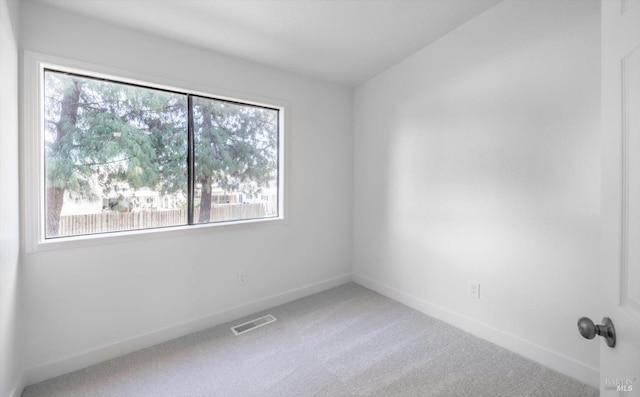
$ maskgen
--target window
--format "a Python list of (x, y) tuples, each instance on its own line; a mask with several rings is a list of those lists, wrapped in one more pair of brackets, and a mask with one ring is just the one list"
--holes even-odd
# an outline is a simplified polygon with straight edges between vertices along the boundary
[[(80, 236), (196, 225), (246, 222), (281, 218), (282, 204), (281, 140), (282, 108), (215, 97), (189, 91), (146, 84), (48, 64), (39, 63), (38, 76), (41, 103), (38, 142), (40, 156), (39, 197), (38, 243)], [(32, 154), (37, 152), (27, 145)]]

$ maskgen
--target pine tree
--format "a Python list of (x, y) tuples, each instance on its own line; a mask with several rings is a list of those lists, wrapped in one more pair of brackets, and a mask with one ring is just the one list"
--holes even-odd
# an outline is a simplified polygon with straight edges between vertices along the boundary
[(195, 151), (195, 180), (201, 189), (199, 223), (210, 222), (212, 189), (214, 185), (227, 191), (238, 192), (254, 192), (267, 185), (277, 177), (278, 114), (276, 110), (206, 98), (194, 97), (193, 103)]

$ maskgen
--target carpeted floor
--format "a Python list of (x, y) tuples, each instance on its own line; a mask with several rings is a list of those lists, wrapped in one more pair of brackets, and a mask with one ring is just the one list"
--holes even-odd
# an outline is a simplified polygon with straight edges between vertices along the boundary
[[(539, 396), (588, 397), (600, 395), (597, 390), (407, 307), (353, 283), (344, 285), (228, 324), (218, 326), (28, 387), (22, 397), (92, 396), (126, 397), (257, 396), (507, 396)], [(236, 337), (228, 327), (268, 313), (273, 314), (278, 321)]]

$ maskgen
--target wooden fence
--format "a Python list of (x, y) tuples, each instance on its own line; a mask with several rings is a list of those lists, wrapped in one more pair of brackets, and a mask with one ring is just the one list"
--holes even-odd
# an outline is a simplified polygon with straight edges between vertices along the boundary
[[(67, 215), (61, 215), (58, 236), (66, 236), (120, 231), (183, 225), (187, 225), (187, 209), (179, 210), (146, 211), (134, 212), (106, 212), (93, 214)], [(211, 209), (210, 222), (216, 222), (260, 218), (268, 216), (265, 204), (261, 203), (252, 203), (250, 204), (213, 204)], [(195, 208), (194, 213), (194, 219), (197, 223), (199, 217), (199, 208)]]

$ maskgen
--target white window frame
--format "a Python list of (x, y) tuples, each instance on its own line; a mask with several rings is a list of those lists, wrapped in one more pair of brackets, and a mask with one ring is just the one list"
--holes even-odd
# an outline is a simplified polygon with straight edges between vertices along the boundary
[[(28, 253), (63, 248), (73, 248), (122, 242), (130, 242), (134, 239), (180, 236), (193, 233), (199, 233), (285, 223), (285, 205), (287, 201), (287, 185), (285, 181), (286, 134), (287, 120), (285, 116), (287, 105), (283, 101), (226, 93), (213, 87), (205, 86), (197, 90), (193, 89), (194, 83), (175, 86), (165, 78), (144, 76), (136, 73), (38, 53), (25, 51), (23, 60), (22, 95), (21, 158), (20, 162), (22, 187), (21, 225), (24, 251)], [(265, 218), (156, 228), (62, 237), (51, 239), (45, 239), (45, 220), (46, 216), (44, 184), (45, 180), (44, 163), (44, 100), (43, 93), (45, 68), (82, 75), (189, 94), (272, 108), (279, 111), (278, 184), (278, 216)]]

